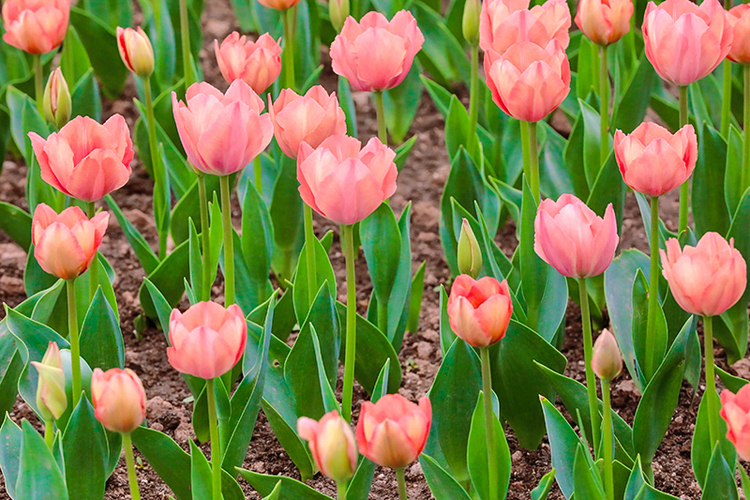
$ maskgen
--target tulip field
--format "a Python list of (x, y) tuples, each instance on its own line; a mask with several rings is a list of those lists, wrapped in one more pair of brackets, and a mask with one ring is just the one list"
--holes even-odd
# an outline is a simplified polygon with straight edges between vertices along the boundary
[(750, 500), (750, 314), (750, 4), (712, 0), (353, 0), (4, 0), (0, 52), (0, 357), (0, 497), (16, 500), (391, 500)]

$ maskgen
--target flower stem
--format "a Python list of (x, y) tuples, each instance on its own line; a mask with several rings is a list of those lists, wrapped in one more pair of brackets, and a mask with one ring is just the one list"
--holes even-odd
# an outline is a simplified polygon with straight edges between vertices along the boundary
[(164, 220), (169, 211), (168, 202), (168, 194), (166, 191), (166, 170), (161, 159), (158, 148), (151, 87), (150, 78), (143, 78), (148, 133), (151, 161), (155, 185), (154, 190), (154, 211), (159, 241), (159, 259), (162, 260), (166, 257), (167, 251), (167, 225)]
[(643, 370), (646, 379), (650, 380), (654, 371), (654, 349), (656, 333), (656, 321), (659, 304), (658, 300), (659, 266), (659, 196), (651, 196), (651, 225), (650, 248), (651, 255), (650, 270), (650, 280), (647, 329), (646, 334), (646, 347), (645, 351), (646, 357)]
[[(98, 289), (99, 283), (99, 268), (98, 251), (97, 251), (89, 269), (89, 285), (90, 299), (92, 302)], [(95, 203), (90, 201), (87, 205), (87, 215), (89, 219), (92, 219), (96, 213)]]
[(604, 472), (604, 478), (607, 500), (614, 500), (613, 455), (613, 439), (612, 435), (613, 431), (612, 423), (611, 408), (610, 381), (601, 379), (604, 418), (603, 433), (603, 450)]
[(405, 472), (404, 468), (396, 469), (396, 473), (398, 482), (399, 500), (408, 500), (407, 493), (405, 477)]
[(711, 316), (703, 316), (704, 336), (704, 348), (706, 381), (706, 390), (705, 394), (709, 397), (708, 401), (709, 423), (709, 434), (711, 442), (711, 449), (720, 438), (719, 424), (718, 420), (719, 410), (716, 406), (717, 398), (715, 379), (714, 359), (713, 348), (713, 324)]
[(592, 334), (590, 312), (586, 278), (579, 278), (579, 285), (581, 316), (583, 331), (583, 339), (586, 377), (586, 381), (591, 419), (593, 446), (596, 456), (598, 456), (599, 445), (600, 441), (600, 418), (598, 408), (598, 402), (596, 390), (596, 379), (591, 365), (592, 355)]
[[(680, 234), (687, 229), (688, 221), (689, 200), (690, 192), (690, 185), (691, 179), (689, 178), (680, 186), (680, 194), (679, 223), (678, 228)], [(680, 112), (679, 110), (680, 127), (682, 127), (688, 123), (688, 86), (679, 86), (679, 98)]]
[(495, 447), (494, 425), (495, 417), (493, 409), (493, 395), (491, 373), (490, 347), (480, 348), (484, 399), (484, 415), (488, 465), (489, 477), (488, 476), (489, 490), (489, 499), (496, 499), (498, 495), (497, 489), (498, 485), (497, 470), (498, 472), (497, 455)]
[(528, 124), (529, 145), (530, 185), (532, 193), (537, 204), (540, 202), (539, 170), (539, 160), (537, 138), (537, 122), (532, 122)]
[(294, 50), (294, 32), (292, 15), (296, 13), (296, 9), (291, 8), (283, 11), (284, 42), (284, 46), (282, 54), (284, 58), (283, 64), (285, 71), (286, 87), (295, 90)]
[(387, 145), (387, 132), (385, 118), (385, 113), (383, 93), (382, 91), (374, 91), (374, 98), (376, 102), (376, 107), (378, 127), (378, 138), (383, 144)]
[(75, 279), (71, 279), (67, 281), (68, 322), (69, 329), (72, 373), (73, 408), (77, 407), (81, 394), (81, 380), (80, 359), (79, 338), (76, 301), (75, 286)]
[(479, 85), (478, 70), (479, 62), (478, 45), (471, 46), (471, 71), (470, 90), (469, 113), (469, 121), (468, 140), (467, 149), (471, 155), (477, 146), (476, 142), (477, 138), (476, 134), (477, 130), (478, 112)]
[(214, 390), (215, 379), (206, 379), (206, 389), (209, 418), (209, 422), (211, 445), (212, 479), (213, 500), (222, 500), (221, 478), (222, 480), (220, 443), (215, 393)]
[(356, 296), (355, 255), (353, 232), (353, 225), (342, 225), (341, 229), (346, 263), (347, 305), (345, 366), (342, 400), (342, 416), (347, 422), (351, 422), (351, 412), (352, 408), (354, 373), (356, 354)]
[(307, 279), (309, 304), (311, 308), (317, 292), (317, 275), (315, 249), (316, 249), (315, 241), (316, 237), (314, 233), (312, 208), (304, 203), (304, 220), (305, 242), (305, 256), (307, 260)]
[(197, 291), (200, 300), (209, 301), (211, 297), (211, 290), (215, 277), (211, 275), (211, 254), (210, 229), (208, 207), (206, 183), (205, 175), (199, 175), (198, 183), (201, 226), (201, 234), (203, 255), (202, 268), (202, 280), (203, 290)]
[(726, 59), (723, 64), (723, 91), (722, 102), (721, 125), (721, 132), (723, 137), (727, 138), (728, 136), (729, 128), (731, 120), (732, 82), (732, 64), (730, 60)]
[(337, 483), (337, 500), (346, 500), (347, 496), (347, 484), (344, 482), (339, 482), (341, 483)]
[(131, 438), (130, 433), (122, 434), (122, 445), (126, 460), (131, 496), (132, 500), (140, 500), (140, 496), (135, 467)]
[(520, 121), (520, 131), (522, 150), (523, 172), (527, 182), (530, 182), (530, 153), (529, 130), (529, 122), (524, 121)]
[(258, 193), (262, 196), (263, 191), (262, 182), (262, 173), (261, 154), (255, 157), (254, 164), (254, 181), (255, 187)]
[(741, 173), (741, 190), (743, 193), (750, 183), (750, 64), (743, 66), (744, 85), (743, 116), (743, 134), (744, 138), (743, 145), (743, 167)]
[(604, 165), (609, 155), (609, 136), (608, 132), (609, 126), (609, 110), (610, 88), (609, 75), (607, 57), (607, 46), (599, 46), (600, 72), (600, 93), (601, 105), (600, 120), (601, 124), (600, 133), (600, 165)]
[(228, 176), (221, 176), (220, 179), (224, 242), (224, 261), (225, 295), (225, 308), (235, 303), (234, 259), (233, 238), (233, 228), (231, 218), (230, 180)]
[(53, 450), (54, 442), (54, 423), (52, 419), (46, 419), (45, 422), (45, 429), (44, 436), (45, 442), (50, 450)]
[(33, 57), (33, 64), (35, 76), (35, 98), (38, 111), (44, 120), (43, 99), (44, 90), (43, 75), (42, 54), (35, 54)]
[(188, 18), (187, 0), (179, 0), (180, 23), (181, 35), (181, 44), (183, 64), (183, 71), (185, 87), (186, 91), (195, 81), (195, 77), (193, 73), (193, 68), (191, 60), (190, 39), (190, 30)]

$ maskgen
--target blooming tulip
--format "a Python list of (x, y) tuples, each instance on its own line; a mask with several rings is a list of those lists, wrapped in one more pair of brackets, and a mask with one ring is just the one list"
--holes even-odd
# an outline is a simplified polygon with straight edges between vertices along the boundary
[(424, 42), (424, 37), (411, 13), (407, 11), (398, 11), (390, 22), (380, 13), (372, 11), (363, 16), (359, 23), (352, 17), (347, 18), (340, 33), (331, 45), (330, 53), (334, 73), (347, 78), (349, 82), (356, 90), (369, 92), (387, 90), (400, 84), (409, 72), (415, 56), (421, 49)]
[(219, 44), (218, 40), (214, 41), (216, 58), (221, 72), (226, 81), (231, 84), (235, 79), (241, 79), (246, 83), (258, 94), (262, 93), (274, 82), (281, 72), (281, 54), (282, 50), (280, 44), (267, 33), (260, 36), (256, 41), (250, 40), (235, 31), (230, 34)]
[(735, 62), (746, 65), (750, 64), (750, 5), (746, 4), (740, 4), (729, 10), (727, 18), (733, 30), (733, 37), (730, 51), (727, 58)]
[(630, 21), (634, 9), (632, 0), (580, 0), (575, 20), (576, 24), (591, 41), (599, 45), (604, 46), (614, 43), (627, 34), (630, 28)]
[(57, 133), (50, 134), (46, 140), (34, 132), (28, 134), (41, 170), (41, 177), (51, 186), (69, 196), (88, 202), (96, 201), (124, 185), (127, 181), (131, 173), (130, 163), (133, 158), (133, 152), (129, 129), (122, 115), (115, 114), (102, 125), (89, 117), (79, 116), (70, 121)]
[(35, 247), (34, 254), (39, 264), (45, 272), (62, 279), (68, 280), (76, 278), (85, 272), (93, 261), (107, 227), (110, 215), (106, 212), (100, 212), (89, 220), (80, 208), (74, 206), (66, 209), (58, 215), (52, 208), (43, 203), (36, 206), (32, 223), (32, 240)]
[(146, 400), (145, 391), (139, 378), (132, 370), (115, 368), (110, 369), (105, 372), (98, 368), (94, 368), (91, 380), (91, 394), (96, 417), (104, 426), (109, 431), (127, 434), (139, 427), (145, 418), (146, 414), (145, 404)]
[(506, 279), (500, 283), (492, 277), (485, 277), (475, 281), (470, 275), (462, 274), (457, 277), (453, 285), (447, 306), (447, 310), (451, 327), (455, 334), (474, 347), (486, 347), (502, 339), (505, 335), (513, 310), (513, 306), (508, 285)]
[(64, 126), (68, 121), (70, 117), (72, 104), (71, 97), (67, 83), (59, 67), (51, 73), (44, 90), (43, 99), (43, 109), (46, 120), (55, 125), (58, 129)]
[(273, 122), (275, 136), (281, 150), (291, 158), (296, 159), (300, 144), (304, 142), (315, 150), (329, 136), (346, 134), (346, 117), (338, 102), (335, 92), (329, 95), (322, 86), (317, 85), (311, 88), (304, 96), (300, 96), (290, 89), (283, 89), (273, 104), (269, 103), (269, 114)]
[(36, 396), (36, 404), (39, 412), (46, 421), (59, 419), (67, 407), (67, 400), (65, 390), (65, 376), (63, 370), (59, 347), (53, 342), (49, 342), (48, 347), (41, 362), (31, 361), (31, 364), (35, 367), (39, 374), (38, 384)]
[(358, 455), (354, 435), (348, 424), (341, 417), (335, 409), (323, 416), (319, 422), (309, 418), (303, 417), (298, 420), (298, 433), (301, 438), (308, 441), (310, 450), (316, 465), (323, 475), (332, 479), (337, 483), (346, 483), (356, 472)]
[(212, 379), (220, 376), (232, 369), (243, 355), (247, 339), (247, 324), (239, 306), (233, 304), (227, 308), (213, 302), (200, 302), (190, 307), (183, 315), (177, 308), (172, 311), (169, 322), (169, 339), (171, 346), (167, 348), (168, 361), (177, 371), (205, 379)]
[(565, 276), (573, 278), (587, 278), (602, 274), (612, 261), (619, 240), (615, 215), (612, 204), (608, 205), (603, 219), (597, 215), (579, 199), (570, 194), (563, 194), (556, 202), (550, 199), (543, 200), (539, 206), (535, 220), (535, 251), (539, 257)]
[(349, 225), (361, 221), (371, 214), (381, 203), (395, 192), (398, 171), (394, 162), (395, 153), (376, 138), (372, 138), (360, 151), (361, 144), (357, 139), (343, 135), (331, 136), (322, 142), (319, 148), (315, 149), (303, 142), (300, 146), (297, 167), (297, 177), (300, 184), (299, 190), (302, 198), (310, 207), (325, 217), (339, 224)]
[(593, 349), (593, 354), (591, 363), (594, 373), (601, 379), (608, 382), (618, 376), (622, 370), (623, 364), (622, 356), (616, 340), (613, 334), (609, 330), (604, 329), (595, 342)]
[(727, 424), (727, 438), (735, 447), (739, 456), (744, 460), (750, 460), (750, 384), (745, 385), (735, 394), (728, 390), (723, 390), (721, 394), (721, 402), (722, 406), (720, 414)]
[(508, 115), (519, 120), (530, 122), (540, 121), (560, 105), (570, 91), (570, 72), (569, 61), (561, 44), (557, 40), (553, 40), (544, 48), (530, 42), (521, 42), (513, 45), (501, 55), (492, 50), (485, 53), (485, 69), (487, 76), (487, 84), (491, 91), (494, 102)]
[(669, 284), (670, 290), (678, 304), (687, 312), (704, 316), (713, 316), (720, 315), (734, 305), (744, 293), (747, 284), (746, 263), (739, 250), (735, 249), (733, 237), (728, 242), (716, 232), (706, 232), (695, 247), (687, 246), (681, 249), (677, 239), (671, 238), (666, 243), (666, 252), (660, 249), (663, 273)]
[(129, 70), (142, 78), (147, 78), (153, 73), (154, 67), (154, 52), (150, 40), (141, 27), (134, 29), (117, 27), (117, 42), (118, 48), (122, 61)]
[(680, 86), (685, 86), (701, 79), (713, 71), (726, 57), (732, 45), (732, 28), (724, 10), (718, 0), (704, 0), (699, 6), (688, 0), (666, 0), (658, 6), (653, 2), (649, 2), (642, 25), (646, 56), (662, 79)]
[(363, 402), (356, 432), (356, 437), (360, 453), (372, 461), (382, 466), (398, 469), (404, 467), (418, 458), (425, 446), (431, 425), (432, 411), (430, 400), (426, 397), (421, 398), (418, 405), (412, 403), (399, 394), (388, 394), (375, 403)]
[(58, 47), (64, 40), (68, 27), (70, 8), (70, 0), (6, 0), (2, 7), (2, 14), (5, 34), (3, 36), (3, 40), (10, 45), (32, 54), (40, 54), (49, 52)]
[(501, 55), (513, 44), (524, 41), (532, 42), (541, 47), (546, 47), (550, 41), (555, 39), (559, 41), (563, 49), (567, 48), (569, 41), (569, 29), (571, 25), (571, 20), (569, 8), (564, 0), (549, 0), (528, 10), (529, 0), (485, 0), (482, 6), (479, 30), (479, 46), (486, 52), (493, 50)]
[(265, 7), (277, 10), (283, 11), (291, 8), (298, 4), (301, 0), (258, 0), (260, 4)]
[(670, 134), (668, 130), (654, 123), (644, 122), (628, 135), (617, 129), (614, 138), (614, 146), (617, 162), (625, 183), (635, 191), (652, 196), (660, 196), (683, 184), (690, 176), (695, 168), (697, 157), (697, 137), (691, 124), (686, 125), (675, 134)]
[(203, 82), (194, 84), (189, 87), (186, 94), (187, 104), (177, 100), (176, 93), (172, 92), (173, 111), (180, 138), (191, 164), (203, 173), (223, 176), (232, 174), (244, 168), (267, 147), (273, 137), (273, 126), (269, 116), (260, 114), (264, 107), (264, 103), (244, 80), (235, 80), (224, 95), (210, 84)]

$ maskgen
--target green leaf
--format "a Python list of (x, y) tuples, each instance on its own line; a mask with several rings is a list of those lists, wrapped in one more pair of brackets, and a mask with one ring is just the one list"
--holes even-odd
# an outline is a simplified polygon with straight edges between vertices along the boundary
[(106, 431), (95, 417), (94, 409), (84, 394), (71, 415), (64, 433), (62, 441), (65, 463), (65, 473), (68, 494), (70, 498), (103, 498), (108, 474), (106, 468), (109, 454)]
[(470, 65), (463, 48), (446, 26), (441, 16), (421, 1), (415, 1), (412, 5), (411, 10), (425, 38), (425, 43), (422, 50), (418, 55), (419, 60), (427, 73), (443, 84), (450, 84), (462, 81), (468, 82), (470, 77)]
[(636, 458), (635, 465), (628, 480), (624, 497), (624, 500), (678, 500), (674, 496), (661, 492), (657, 490), (649, 484), (644, 476), (640, 456)]
[(293, 263), (302, 245), (303, 227), (303, 211), (302, 202), (298, 190), (299, 184), (296, 175), (296, 162), (280, 153), (279, 162), (279, 173), (274, 188), (269, 211), (273, 224), (276, 249), (274, 253), (273, 267), (277, 274), (281, 274), (281, 279), (291, 280), (291, 275)]
[(601, 479), (598, 474), (598, 471), (591, 461), (588, 451), (584, 451), (584, 444), (579, 444), (576, 450), (573, 467), (574, 473), (574, 481), (576, 498), (591, 500), (604, 500), (605, 496)]
[(727, 141), (726, 160), (723, 191), (725, 199), (726, 208), (729, 214), (734, 214), (742, 198), (743, 192), (743, 188), (741, 180), (743, 165), (742, 157), (743, 153), (743, 137), (738, 129), (734, 125), (730, 125), (729, 137)]
[(707, 472), (706, 477), (712, 479), (706, 482), (701, 496), (701, 500), (738, 500), (739, 497), (735, 479), (734, 471), (735, 461), (731, 462), (732, 466), (728, 464), (722, 452), (723, 445), (719, 443), (714, 446)]
[[(719, 409), (721, 405), (718, 394), (707, 389), (702, 398), (699, 407), (691, 447), (691, 461), (694, 474), (699, 485), (704, 490), (709, 488), (708, 483), (715, 482), (714, 477), (707, 481), (707, 474), (713, 458), (709, 450), (713, 450), (710, 434), (709, 417), (709, 399), (713, 393), (715, 408)], [(727, 463), (734, 464), (736, 460), (736, 450), (731, 442), (726, 438), (727, 426), (723, 418), (717, 413), (715, 417), (719, 424), (719, 437), (720, 451)]]
[(17, 480), (20, 470), (20, 456), (23, 439), (22, 429), (16, 425), (7, 413), (2, 426), (0, 429), (0, 467), (2, 471), (4, 479), (6, 491), (11, 498), (16, 498), (16, 490)]
[(575, 456), (581, 441), (571, 426), (555, 406), (546, 398), (540, 396), (549, 437), (553, 467), (556, 471), (556, 479), (559, 486), (566, 498), (570, 498), (575, 489), (574, 482), (575, 475), (573, 461), (569, 459)]
[(419, 461), (422, 466), (425, 478), (432, 493), (436, 500), (470, 500), (469, 496), (459, 482), (440, 466), (435, 459), (424, 453), (420, 455)]
[(419, 135), (413, 135), (412, 137), (395, 149), (396, 156), (394, 159), (394, 163), (396, 164), (398, 172), (402, 171), (408, 159), (412, 149), (416, 142)]
[[(264, 398), (262, 401), (262, 408), (271, 426), (274, 433), (282, 446), (299, 470), (302, 479), (307, 480), (313, 477), (314, 473), (314, 465), (308, 451), (308, 447), (306, 443), (300, 439), (296, 432), (296, 419), (293, 425), (289, 422)], [(244, 478), (253, 484), (247, 477)]]
[[(666, 318), (660, 304), (657, 303), (656, 320), (654, 335), (654, 342), (653, 346), (648, 346), (646, 340), (648, 326), (649, 304), (649, 285), (642, 271), (638, 268), (633, 284), (632, 309), (633, 307), (632, 333), (633, 345), (639, 376), (643, 385), (647, 385), (656, 371), (667, 350), (667, 327)], [(646, 356), (651, 356), (654, 362), (653, 373), (646, 370)]]
[(644, 119), (653, 89), (659, 80), (657, 75), (644, 53), (641, 57), (636, 70), (632, 75), (620, 98), (615, 101), (610, 130), (621, 130), (627, 134), (631, 133)]
[[(152, 273), (148, 275), (148, 279), (158, 288), (171, 307), (175, 307), (181, 299), (184, 293), (184, 279), (189, 276), (189, 246), (187, 241), (181, 244), (170, 253), (157, 267)], [(151, 318), (157, 318), (157, 312), (145, 285), (141, 285), (139, 292), (139, 299), (145, 315)]]
[(124, 234), (146, 274), (149, 275), (159, 266), (159, 260), (141, 233), (127, 219), (111, 195), (106, 195), (105, 199), (109, 208), (115, 216)]
[(178, 500), (188, 500), (192, 498), (190, 485), (191, 457), (185, 452), (168, 436), (158, 431), (141, 426), (131, 433), (133, 443), (157, 474), (170, 488)]
[[(192, 184), (188, 186), (186, 191), (179, 199), (172, 210), (172, 215), (170, 221), (170, 233), (176, 245), (181, 243), (187, 239), (189, 235), (188, 219), (192, 218), (196, 226), (196, 230), (200, 234), (202, 230), (200, 215), (199, 179), (193, 178)], [(220, 189), (218, 176), (205, 176), (204, 178), (206, 185), (207, 200), (210, 205), (215, 193), (218, 194)], [(174, 186), (175, 182), (170, 182), (170, 185)]]
[[(472, 486), (482, 500), (493, 500), (489, 494), (489, 486), (490, 476), (487, 458), (488, 454), (484, 410), (484, 394), (480, 392), (471, 422), (467, 452), (468, 469)], [(498, 499), (504, 499), (507, 493), (511, 472), (511, 458), (504, 431), (499, 421), (493, 413), (493, 420), (495, 447), (499, 467), (496, 473)]]
[(16, 486), (16, 492), (17, 498), (27, 500), (65, 500), (69, 498), (65, 485), (65, 480), (49, 448), (42, 437), (31, 425), (28, 421), (24, 420), (22, 424), (22, 440), (19, 470)]
[(592, 92), (598, 94), (600, 89), (599, 78), (599, 66), (598, 45), (591, 41), (586, 37), (581, 37), (578, 53), (577, 62), (576, 94), (579, 100), (586, 99)]
[(730, 214), (727, 209), (724, 191), (725, 181), (724, 177), (725, 167), (727, 163), (727, 144), (720, 132), (704, 122), (702, 134), (699, 135), (698, 158), (693, 174), (692, 203), (696, 236), (700, 237), (708, 231), (713, 231), (725, 235), (730, 225)]
[(86, 74), (76, 83), (71, 92), (72, 106), (71, 118), (78, 116), (88, 116), (97, 121), (101, 121), (102, 104), (98, 85), (94, 76), (94, 69), (90, 67)]
[(105, 371), (111, 368), (122, 368), (124, 364), (124, 345), (118, 318), (106, 299), (100, 287), (96, 293), (86, 314), (80, 334), (80, 351), (91, 367), (98, 367)]
[(190, 453), (191, 461), (190, 465), (191, 479), (191, 491), (194, 499), (208, 498), (212, 498), (212, 472), (211, 467), (203, 453), (194, 442), (190, 439)]
[(406, 331), (411, 332), (418, 332), (419, 318), (423, 299), (424, 285), (424, 280), (427, 261), (423, 261), (420, 265), (413, 277), (411, 285), (412, 292), (410, 297), (408, 318), (406, 327)]
[(400, 260), (401, 236), (396, 218), (390, 206), (386, 203), (382, 203), (374, 212), (360, 223), (359, 232), (368, 268), (373, 284), (373, 288), (379, 303), (388, 304), (395, 282)]
[(248, 185), (243, 205), (242, 218), (242, 230), (241, 247), (248, 270), (248, 276), (257, 291), (258, 301), (263, 302), (267, 298), (267, 294), (273, 247), (274, 237), (273, 226), (265, 203), (253, 185)]
[(307, 243), (303, 247), (301, 257), (298, 261), (297, 269), (295, 275), (295, 285), (293, 289), (294, 307), (298, 321), (307, 317), (309, 310), (311, 301), (310, 297), (315, 295), (325, 281), (331, 289), (329, 294), (333, 297), (337, 297), (336, 283), (337, 283), (335, 275), (327, 253), (318, 239), (314, 237), (313, 244), (315, 248), (316, 266), (316, 281), (314, 290), (309, 289), (307, 274), (307, 258), (306, 260)]
[(412, 64), (411, 68), (403, 82), (397, 86), (383, 92), (386, 125), (392, 141), (397, 144), (401, 143), (408, 132), (417, 112), (423, 87), (419, 76), (421, 72), (419, 64)]
[(339, 103), (346, 116), (347, 131), (348, 135), (357, 138), (356, 110), (348, 81), (345, 77), (339, 76), (338, 79), (338, 97)]
[(24, 210), (14, 205), (4, 202), (0, 202), (0, 229), (4, 232), (27, 253), (31, 245), (31, 228), (32, 218), (30, 214)]
[(716, 365), (715, 367), (716, 372), (725, 388), (732, 392), (737, 393), (742, 387), (748, 383), (748, 381), (744, 379), (734, 376), (728, 373)]
[(555, 475), (555, 470), (554, 468), (544, 475), (537, 486), (531, 492), (531, 500), (546, 500), (548, 495), (551, 490), (554, 483)]
[(318, 492), (306, 485), (289, 477), (265, 475), (242, 469), (237, 469), (241, 476), (256, 490), (263, 496), (269, 495), (276, 489), (279, 482), (281, 482), (281, 489), (277, 500), (331, 500), (329, 497)]

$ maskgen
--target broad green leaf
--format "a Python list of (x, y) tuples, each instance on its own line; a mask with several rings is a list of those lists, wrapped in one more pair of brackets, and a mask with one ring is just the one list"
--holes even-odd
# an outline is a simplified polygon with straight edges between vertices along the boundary
[(122, 368), (124, 364), (124, 345), (118, 317), (105, 298), (101, 288), (99, 288), (96, 293), (86, 314), (80, 333), (80, 354), (86, 359), (90, 366), (100, 368), (105, 371), (111, 368)]
[(7, 413), (2, 426), (0, 429), (0, 467), (2, 471), (4, 479), (6, 491), (11, 498), (16, 498), (16, 488), (17, 480), (20, 470), (20, 456), (23, 439), (22, 429), (13, 421)]
[(588, 454), (588, 446), (584, 452), (584, 444), (579, 444), (576, 450), (573, 467), (574, 473), (574, 481), (576, 498), (591, 500), (605, 500), (605, 495), (602, 482), (597, 470)]
[(107, 461), (109, 454), (106, 431), (96, 418), (93, 407), (84, 395), (71, 415), (64, 433), (62, 441), (65, 463), (65, 472), (67, 488), (69, 498), (103, 498), (105, 490), (107, 477)]
[(32, 218), (30, 214), (24, 210), (14, 205), (4, 202), (0, 202), (0, 229), (4, 232), (25, 251), (28, 251), (31, 244), (31, 226)]
[(124, 234), (146, 274), (150, 275), (160, 263), (158, 258), (140, 232), (127, 219), (111, 195), (107, 195), (105, 199), (109, 208), (115, 216)]
[(531, 500), (546, 500), (549, 493), (554, 483), (555, 475), (555, 470), (554, 468), (544, 475), (537, 486), (531, 492)]
[[(373, 288), (381, 308), (387, 306), (395, 283), (400, 261), (401, 237), (398, 224), (392, 209), (387, 203), (382, 203), (374, 212), (360, 223), (359, 232), (368, 268), (373, 284)], [(387, 334), (388, 330), (387, 325), (377, 325)]]
[[(480, 392), (471, 422), (467, 452), (468, 469), (472, 485), (482, 500), (497, 500), (490, 497), (489, 490), (489, 475), (487, 442), (484, 411), (484, 394)], [(503, 428), (493, 412), (493, 420), (495, 448), (498, 464), (498, 468), (496, 472), (498, 500), (506, 497), (511, 475), (511, 460), (510, 453)]]
[[(171, 252), (157, 267), (152, 273), (148, 275), (148, 279), (158, 288), (171, 307), (177, 306), (184, 293), (184, 279), (189, 276), (189, 243), (185, 241)], [(145, 315), (151, 318), (157, 318), (157, 312), (145, 285), (142, 285), (139, 291), (139, 299)]]
[(728, 464), (722, 452), (723, 446), (720, 444), (715, 444), (707, 470), (706, 477), (711, 479), (705, 482), (702, 495), (700, 500), (739, 500), (734, 471), (735, 462), (733, 461)]
[(437, 463), (437, 461), (428, 455), (424, 453), (420, 456), (419, 461), (422, 466), (425, 478), (432, 493), (436, 500), (470, 500), (470, 498), (459, 482)]
[(702, 134), (699, 135), (698, 158), (693, 174), (692, 191), (692, 210), (696, 236), (699, 237), (708, 231), (713, 231), (725, 235), (730, 225), (730, 214), (727, 209), (724, 190), (725, 182), (725, 170), (727, 162), (727, 143), (718, 131), (704, 122)]
[(331, 500), (329, 497), (318, 492), (306, 485), (289, 477), (265, 475), (242, 469), (237, 469), (241, 476), (256, 490), (263, 496), (270, 495), (277, 486), (278, 482), (282, 483), (278, 500)]
[(581, 441), (569, 423), (548, 399), (541, 397), (541, 401), (549, 437), (553, 467), (556, 471), (555, 479), (566, 498), (570, 498), (575, 490), (574, 479), (574, 464), (570, 457), (575, 457), (576, 451), (581, 444)]
[[(698, 483), (703, 490), (709, 488), (707, 484), (715, 481), (707, 476), (713, 458), (712, 454), (714, 447), (710, 439), (709, 418), (709, 399), (713, 393), (714, 406), (717, 410), (722, 406), (717, 393), (707, 390), (702, 397), (699, 407), (691, 447), (691, 460), (694, 474)], [(723, 418), (717, 412), (715, 416), (719, 425), (719, 438), (720, 452), (728, 464), (734, 464), (736, 460), (736, 451), (733, 444), (726, 438), (727, 426)]]
[(55, 460), (51, 451), (40, 434), (34, 429), (28, 421), (24, 420), (22, 424), (22, 443), (20, 453), (20, 460), (18, 477), (16, 485), (16, 498), (27, 500), (66, 500), (70, 497), (67, 492), (63, 475)]
[(178, 500), (188, 500), (192, 499), (190, 483), (191, 460), (189, 455), (185, 452), (168, 436), (160, 432), (143, 426), (136, 429), (131, 435), (133, 443), (157, 474), (170, 488)]

